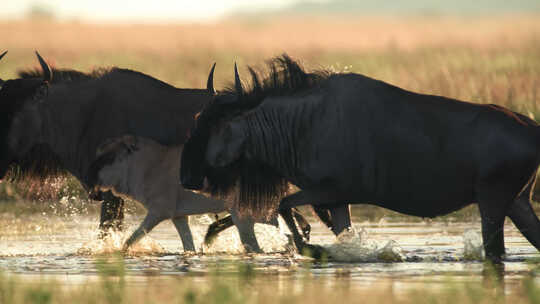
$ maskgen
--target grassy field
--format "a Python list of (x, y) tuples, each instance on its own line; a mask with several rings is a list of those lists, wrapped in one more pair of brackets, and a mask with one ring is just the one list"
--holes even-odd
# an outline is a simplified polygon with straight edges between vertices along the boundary
[[(14, 78), (18, 70), (36, 67), (37, 62), (32, 50), (39, 50), (54, 66), (79, 69), (85, 71), (104, 66), (117, 66), (139, 70), (179, 87), (204, 87), (210, 64), (217, 62), (215, 81), (218, 90), (232, 80), (234, 60), (240, 64), (242, 74), (247, 80), (246, 65), (261, 66), (267, 59), (285, 52), (304, 63), (308, 69), (324, 68), (362, 73), (414, 91), (441, 95), (475, 102), (500, 104), (540, 120), (540, 15), (521, 15), (490, 17), (365, 17), (322, 17), (306, 16), (275, 18), (267, 17), (226, 20), (211, 24), (160, 25), (137, 24), (87, 24), (75, 22), (33, 21), (0, 21), (1, 48), (9, 50), (9, 54), (0, 62), (0, 76), (5, 79)], [(18, 185), (0, 184), (0, 200), (57, 200), (62, 197), (82, 194), (76, 182), (51, 180), (44, 183), (29, 182)]]
[(1, 48), (9, 50), (9, 54), (0, 65), (2, 78), (14, 77), (18, 69), (37, 66), (32, 50), (38, 49), (53, 65), (86, 70), (102, 66), (117, 66), (137, 69), (180, 87), (203, 87), (211, 64), (217, 61), (216, 84), (218, 88), (232, 80), (232, 65), (236, 60), (242, 68), (248, 65), (260, 65), (267, 59), (285, 52), (301, 61), (309, 68), (331, 68), (335, 70), (359, 72), (411, 90), (478, 102), (500, 104), (533, 115), (540, 112), (538, 92), (540, 85), (540, 19), (538, 15), (516, 15), (495, 17), (387, 17), (331, 18), (315, 17), (246, 19), (201, 25), (94, 25), (74, 23), (28, 22), (0, 22)]

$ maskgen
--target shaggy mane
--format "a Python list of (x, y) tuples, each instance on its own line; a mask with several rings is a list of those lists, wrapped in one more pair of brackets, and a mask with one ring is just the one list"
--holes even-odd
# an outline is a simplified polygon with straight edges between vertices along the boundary
[[(318, 87), (332, 75), (329, 71), (323, 70), (307, 73), (300, 64), (285, 54), (267, 62), (267, 72), (248, 68), (251, 76), (251, 86), (243, 92), (242, 96), (237, 96), (235, 86), (231, 85), (222, 92), (198, 114), (196, 128), (192, 131), (193, 135), (207, 140), (196, 141), (205, 145), (197, 151), (206, 151), (208, 140), (212, 129), (222, 126), (224, 121), (228, 121), (259, 106), (266, 97), (275, 96), (294, 95), (310, 89)], [(263, 164), (253, 162), (242, 158), (226, 168), (210, 168), (206, 166), (206, 175), (210, 188), (211, 194), (231, 201), (241, 214), (248, 214), (257, 218), (271, 216), (275, 213), (280, 201), (288, 192), (288, 182), (274, 170)], [(220, 97), (225, 98), (235, 97), (235, 101), (231, 103), (220, 102)], [(199, 155), (191, 159), (200, 159)]]
[[(322, 82), (326, 81), (333, 73), (327, 70), (316, 70), (308, 74), (298, 62), (290, 58), (286, 53), (267, 61), (267, 71), (247, 67), (251, 77), (251, 85), (246, 89), (245, 87), (242, 96), (236, 96), (236, 91), (234, 83), (229, 84), (224, 90), (219, 92), (218, 96), (204, 108), (197, 116), (197, 124), (203, 124), (219, 121), (224, 118), (228, 118), (240, 115), (260, 105), (266, 97), (290, 95), (294, 95), (302, 91), (311, 89), (320, 86)], [(230, 104), (219, 104), (219, 96), (233, 95), (237, 98), (235, 102)]]

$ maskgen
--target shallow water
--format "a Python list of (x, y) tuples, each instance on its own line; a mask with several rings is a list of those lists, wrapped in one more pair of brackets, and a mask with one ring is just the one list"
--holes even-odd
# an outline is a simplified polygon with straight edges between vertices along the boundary
[[(324, 263), (314, 263), (309, 259), (291, 252), (285, 232), (271, 226), (257, 224), (256, 231), (260, 243), (266, 254), (251, 255), (242, 254), (242, 248), (235, 229), (231, 228), (221, 234), (211, 247), (205, 248), (201, 245), (205, 230), (212, 219), (206, 215), (190, 219), (198, 254), (184, 254), (180, 240), (172, 224), (167, 221), (157, 227), (125, 256), (126, 280), (129, 284), (136, 284), (150, 280), (170, 280), (177, 276), (182, 276), (205, 282), (214, 269), (219, 268), (221, 272), (238, 272), (238, 263), (250, 265), (265, 280), (294, 284), (306, 271), (314, 277), (331, 278), (328, 282), (353, 288), (371, 288), (375, 285), (391, 286), (396, 292), (429, 286), (436, 289), (450, 279), (465, 283), (482, 279), (483, 264), (478, 261), (481, 251), (480, 222), (450, 223), (437, 221), (421, 222), (360, 222), (354, 219), (356, 232), (341, 235), (338, 240), (314, 218), (308, 219), (312, 225), (312, 243), (324, 245), (337, 260)], [(38, 214), (17, 216), (3, 213), (0, 217), (0, 271), (28, 280), (47, 278), (57, 279), (68, 284), (82, 284), (97, 277), (96, 261), (104, 254), (114, 252), (120, 248), (123, 241), (143, 218), (136, 216), (127, 216), (128, 233), (115, 235), (104, 241), (97, 239), (97, 215), (62, 217), (46, 214)], [(505, 237), (508, 258), (505, 262), (505, 281), (511, 285), (532, 272), (527, 260), (540, 257), (536, 249), (527, 242), (509, 221), (505, 224)]]

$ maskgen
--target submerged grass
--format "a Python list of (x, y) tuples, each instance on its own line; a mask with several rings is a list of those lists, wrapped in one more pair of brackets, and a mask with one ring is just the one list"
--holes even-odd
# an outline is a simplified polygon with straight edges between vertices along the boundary
[[(224, 270), (218, 267), (208, 274), (211, 278), (207, 280), (197, 279), (197, 276), (182, 276), (161, 280), (148, 278), (144, 284), (127, 283), (123, 257), (119, 255), (100, 256), (96, 260), (97, 278), (77, 285), (67, 285), (53, 279), (21, 280), (15, 275), (0, 274), (0, 303), (38, 303), (42, 304), (65, 303), (108, 303), (112, 304), (131, 303), (210, 303), (214, 304), (229, 303), (382, 303), (460, 303), (464, 304), (501, 303), (540, 303), (540, 285), (534, 277), (528, 276), (512, 286), (505, 286), (488, 273), (482, 282), (454, 281), (450, 278), (441, 283), (438, 289), (417, 287), (413, 289), (400, 291), (391, 285), (377, 285), (363, 289), (348, 285), (346, 275), (338, 272), (335, 276), (318, 277), (306, 270), (293, 280), (281, 280), (278, 275), (269, 279), (267, 274), (261, 276), (248, 264), (239, 263), (232, 272), (230, 267)], [(429, 278), (423, 284), (429, 284)]]

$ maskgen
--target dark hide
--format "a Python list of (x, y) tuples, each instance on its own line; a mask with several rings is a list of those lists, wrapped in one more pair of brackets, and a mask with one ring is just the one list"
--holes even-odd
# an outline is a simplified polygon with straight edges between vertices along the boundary
[[(241, 85), (231, 85), (203, 109), (197, 118), (196, 127), (184, 148), (182, 158), (189, 161), (182, 162), (182, 184), (189, 189), (201, 189), (204, 178), (209, 182), (206, 191), (215, 196), (227, 198), (235, 203), (235, 207), (252, 216), (259, 217), (268, 217), (273, 214), (280, 199), (286, 195), (288, 188), (288, 182), (272, 168), (261, 162), (243, 157), (225, 167), (217, 168), (212, 168), (207, 165), (204, 158), (206, 149), (210, 135), (216, 132), (228, 121), (257, 106), (266, 95), (280, 95), (291, 94), (300, 89), (316, 86), (328, 73), (324, 71), (311, 74), (306, 74), (286, 56), (277, 59), (270, 64), (271, 72), (262, 82), (256, 72), (251, 68), (253, 88), (238, 97), (236, 91)], [(288, 72), (283, 72), (281, 67), (286, 68)]]
[[(476, 202), (481, 213), (484, 247), (488, 258), (496, 262), (504, 255), (503, 225), (505, 216), (509, 216), (524, 235), (536, 248), (540, 250), (540, 222), (531, 209), (529, 198), (540, 160), (540, 127), (533, 120), (498, 106), (473, 104), (443, 97), (413, 93), (359, 74), (305, 73), (294, 60), (285, 56), (270, 62), (270, 73), (261, 83), (254, 77), (255, 86), (246, 93), (224, 92), (201, 112), (199, 122), (185, 148), (190, 150), (189, 154), (184, 153), (183, 161), (195, 167), (191, 172), (182, 171), (181, 182), (196, 187), (200, 182), (198, 173), (201, 167), (207, 172), (219, 167), (257, 163), (266, 168), (266, 172), (286, 180), (299, 187), (300, 191), (285, 198), (279, 204), (280, 212), (304, 204), (335, 206), (331, 217), (334, 224), (349, 222), (347, 203), (370, 203), (409, 215), (432, 217), (449, 213)], [(251, 210), (264, 215), (277, 208), (277, 204), (268, 204), (266, 209)], [(240, 201), (249, 210), (252, 202)], [(191, 157), (196, 154), (203, 155), (203, 160)]]
[[(5, 83), (1, 92), (11, 98), (10, 92), (15, 91), (17, 98), (21, 97), (20, 92), (32, 92), (26, 86), (19, 89), (18, 84), (35, 83), (37, 93), (25, 95), (21, 99), (10, 98), (2, 99), (7, 118), (14, 117), (19, 123), (6, 122), (3, 141), (8, 143), (5, 153), (6, 166), (10, 163), (15, 163), (34, 149), (48, 149), (62, 167), (77, 178), (86, 189), (108, 190), (115, 189), (115, 185), (99, 185), (98, 174), (105, 169), (121, 182), (126, 182), (131, 177), (145, 177), (142, 167), (152, 170), (153, 162), (134, 162), (134, 157), (144, 157), (128, 146), (121, 140), (128, 134), (152, 143), (144, 146), (148, 155), (158, 159), (161, 152), (168, 155), (169, 164), (161, 159), (161, 169), (175, 168), (173, 177), (168, 179), (170, 187), (156, 182), (156, 188), (146, 182), (147, 187), (133, 187), (130, 191), (144, 191), (140, 196), (149, 212), (146, 219), (129, 240), (133, 242), (162, 220), (172, 219), (182, 238), (192, 241), (187, 218), (191, 209), (197, 209), (197, 213), (211, 212), (218, 206), (223, 211), (223, 202), (207, 199), (209, 206), (198, 204), (192, 199), (203, 196), (182, 190), (182, 196), (178, 199), (173, 195), (166, 195), (163, 190), (176, 191), (178, 186), (179, 158), (180, 148), (186, 140), (194, 116), (212, 97), (208, 90), (188, 89), (178, 89), (151, 77), (135, 71), (114, 68), (91, 74), (85, 74), (75, 71), (53, 71), (53, 82), (46, 86), (45, 94), (39, 94), (44, 81), (38, 79), (41, 75), (35, 72), (28, 72), (22, 76), (30, 78)], [(241, 241), (247, 240), (252, 244), (256, 244), (251, 219), (234, 222), (245, 223), (248, 235)], [(118, 143), (113, 152), (100, 152), (99, 147), (112, 141)], [(177, 203), (183, 207), (181, 219), (175, 209), (166, 207)], [(25, 147), (32, 147), (27, 150), (18, 149), (23, 134)], [(115, 167), (134, 171), (128, 175), (124, 171), (113, 172)], [(154, 177), (166, 178), (154, 170)], [(132, 195), (118, 190), (117, 194)], [(25, 121), (36, 122), (31, 124), (20, 123)], [(258, 245), (251, 248), (257, 251)], [(162, 200), (156, 202), (155, 197)]]
[[(186, 139), (193, 116), (210, 97), (206, 90), (188, 89), (178, 89), (151, 77), (135, 71), (114, 68), (89, 74), (68, 70), (53, 70), (54, 78), (45, 95), (34, 97), (36, 91), (45, 84), (38, 77), (43, 76), (35, 71), (21, 73), (21, 77), (31, 77), (6, 82), (2, 90), (2, 107), (1, 134), (5, 140), (10, 124), (10, 119), (17, 114), (28, 99), (37, 99), (41, 102), (40, 113), (49, 120), (50, 128), (45, 129), (47, 140), (59, 141), (60, 135), (70, 147), (48, 147), (48, 153), (42, 155), (54, 155), (68, 161), (62, 165), (67, 170), (77, 172), (76, 176), (85, 184), (89, 164), (93, 161), (94, 155), (82, 155), (81, 150), (93, 151), (105, 139), (118, 137), (125, 134), (137, 134), (154, 139), (164, 145), (183, 143)], [(40, 168), (41, 166), (29, 163), (32, 158), (25, 158), (26, 168)], [(45, 151), (41, 143), (35, 143), (36, 149)], [(41, 170), (30, 171), (41, 176)], [(3, 151), (2, 160), (8, 152)], [(172, 112), (181, 116), (172, 115)]]
[[(57, 155), (46, 145), (36, 145), (25, 155), (17, 158), (11, 165), (7, 177), (8, 180), (14, 181), (22, 179), (43, 179), (49, 177), (53, 177), (64, 176), (68, 173), (62, 165)], [(90, 80), (94, 78), (99, 77), (109, 71), (109, 69), (99, 69), (89, 74), (74, 70), (66, 69), (53, 69), (52, 70), (53, 75), (51, 84), (53, 85), (65, 82)], [(20, 71), (18, 74), (20, 79), (14, 81), (22, 83), (32, 82), (37, 80), (41, 82), (45, 75), (41, 69)], [(12, 113), (17, 112), (12, 109), (7, 109), (8, 113)], [(20, 96), (22, 101), (27, 98), (24, 94)], [(34, 90), (28, 90), (28, 94), (34, 94)]]
[[(42, 79), (18, 79), (16, 80), (9, 80), (4, 83), (0, 92), (0, 139), (2, 143), (7, 143), (9, 129), (16, 114), (20, 112), (23, 108), (25, 101), (29, 99), (33, 100), (40, 97), (41, 93), (46, 91), (47, 84)], [(3, 177), (8, 169), (11, 162), (15, 160), (15, 156), (10, 152), (7, 144), (0, 146), (0, 178)]]

